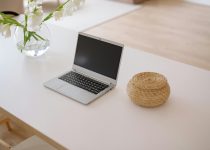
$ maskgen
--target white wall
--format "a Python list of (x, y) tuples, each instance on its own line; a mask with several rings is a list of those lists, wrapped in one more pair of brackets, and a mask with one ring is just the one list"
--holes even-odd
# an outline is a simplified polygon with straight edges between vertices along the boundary
[(210, 6), (210, 0), (185, 0), (187, 1), (196, 3)]

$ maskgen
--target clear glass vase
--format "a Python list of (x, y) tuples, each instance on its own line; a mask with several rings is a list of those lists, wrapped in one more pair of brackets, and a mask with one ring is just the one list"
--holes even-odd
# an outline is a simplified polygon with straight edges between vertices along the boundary
[[(50, 45), (50, 37), (51, 39), (50, 31), (46, 24), (42, 24), (39, 28), (35, 30), (37, 36), (31, 36), (29, 40), (25, 43), (24, 42), (24, 32), (23, 28), (17, 27), (15, 31), (15, 37), (17, 49), (22, 53), (26, 55), (27, 56), (33, 57), (37, 57), (42, 55), (47, 52), (48, 49)], [(39, 35), (42, 38), (38, 38)]]

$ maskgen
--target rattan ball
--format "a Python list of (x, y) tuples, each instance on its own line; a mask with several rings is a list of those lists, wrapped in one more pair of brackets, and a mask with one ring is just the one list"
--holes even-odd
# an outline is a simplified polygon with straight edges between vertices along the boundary
[(144, 72), (134, 75), (132, 78), (128, 83), (127, 87), (127, 91), (128, 95), (132, 101), (136, 104), (140, 106), (147, 107), (154, 107), (159, 106), (167, 101), (168, 98), (170, 94), (170, 88), (166, 78), (162, 75), (158, 73), (152, 72)]

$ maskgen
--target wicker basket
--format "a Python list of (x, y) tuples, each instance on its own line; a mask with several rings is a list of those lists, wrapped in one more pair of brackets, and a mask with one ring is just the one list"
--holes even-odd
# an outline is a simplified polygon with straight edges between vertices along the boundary
[(166, 78), (162, 75), (158, 73), (150, 72), (145, 72), (137, 74), (136, 75), (132, 77), (127, 86), (127, 91), (128, 95), (132, 101), (136, 104), (140, 106), (149, 107), (155, 107), (165, 103), (168, 98), (170, 94), (170, 88)]

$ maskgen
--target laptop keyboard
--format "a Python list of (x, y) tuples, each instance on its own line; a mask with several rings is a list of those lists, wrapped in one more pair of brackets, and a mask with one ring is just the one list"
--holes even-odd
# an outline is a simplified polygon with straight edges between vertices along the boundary
[(75, 72), (72, 71), (58, 78), (60, 79), (71, 84), (81, 88), (95, 94), (97, 94), (102, 91), (106, 88), (108, 87), (108, 85), (101, 83), (90, 78), (84, 76)]

